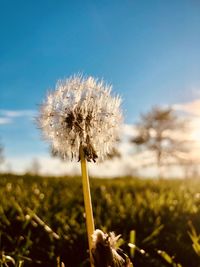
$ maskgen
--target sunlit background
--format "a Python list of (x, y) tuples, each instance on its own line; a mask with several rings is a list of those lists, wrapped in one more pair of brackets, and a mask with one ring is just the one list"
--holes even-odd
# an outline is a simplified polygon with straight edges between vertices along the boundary
[[(64, 162), (50, 156), (48, 143), (44, 143), (34, 121), (37, 114), (38, 107), (45, 97), (48, 90), (54, 89), (57, 80), (65, 78), (75, 73), (81, 73), (104, 79), (113, 85), (113, 91), (121, 95), (123, 99), (124, 123), (122, 140), (119, 146), (121, 158), (116, 158), (99, 165), (89, 164), (91, 175), (100, 176), (106, 176), (140, 175), (153, 176), (157, 171), (152, 167), (147, 169), (140, 166), (144, 158), (135, 156), (135, 148), (127, 141), (135, 135), (135, 126), (139, 118), (140, 113), (148, 112), (153, 105), (166, 106), (171, 106), (177, 111), (179, 115), (190, 120), (190, 130), (187, 134), (188, 139), (194, 141), (192, 150), (188, 156), (191, 160), (191, 164), (195, 162), (196, 172), (199, 172), (200, 150), (200, 78), (199, 74), (200, 66), (200, 2), (184, 0), (168, 1), (119, 1), (21, 1), (6, 1), (0, 0), (0, 7), (0, 141), (4, 149), (4, 161), (1, 165), (1, 171), (24, 173), (36, 169), (42, 174), (50, 174), (54, 175), (79, 173), (79, 165), (75, 162)], [(180, 176), (184, 173), (177, 169), (169, 170), (165, 169), (167, 176)]]

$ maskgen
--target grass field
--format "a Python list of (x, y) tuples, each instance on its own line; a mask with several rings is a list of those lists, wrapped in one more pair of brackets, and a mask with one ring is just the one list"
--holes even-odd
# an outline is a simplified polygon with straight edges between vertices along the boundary
[[(91, 179), (91, 189), (95, 223), (96, 228), (115, 232), (122, 235), (123, 240), (122, 247), (128, 255), (134, 253), (133, 261), (134, 267), (160, 267), (165, 266), (200, 267), (200, 259), (198, 252), (198, 236), (195, 241), (195, 232), (200, 234), (200, 180), (142, 180), (126, 177), (118, 179)], [(59, 262), (63, 261), (66, 267), (88, 266), (87, 242), (81, 181), (79, 177), (67, 178), (69, 177), (58, 178), (8, 175), (1, 174), (0, 179), (0, 236), (1, 266), (18, 266), (22, 263), (26, 266), (59, 267)], [(131, 252), (128, 246), (130, 239), (130, 234), (133, 229), (136, 236), (134, 243), (138, 246), (136, 250)], [(195, 248), (190, 235), (193, 230), (193, 241), (197, 243)], [(147, 253), (143, 253), (139, 249), (143, 249)]]

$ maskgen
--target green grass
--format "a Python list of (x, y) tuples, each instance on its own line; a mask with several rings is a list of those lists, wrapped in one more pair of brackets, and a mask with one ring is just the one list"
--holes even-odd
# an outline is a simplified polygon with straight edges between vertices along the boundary
[[(200, 258), (194, 248), (198, 251), (198, 245), (200, 229), (200, 180), (140, 180), (126, 177), (122, 179), (91, 179), (91, 189), (95, 223), (96, 227), (108, 231), (114, 231), (118, 234), (122, 234), (124, 240), (122, 247), (128, 254), (134, 256), (133, 261), (134, 267), (162, 267), (167, 266), (200, 267)], [(84, 210), (81, 181), (79, 177), (69, 178), (45, 178), (28, 176), (0, 175), (0, 182), (0, 266), (14, 266), (12, 262), (5, 263), (5, 256), (13, 257), (16, 266), (45, 266), (52, 267), (63, 261), (67, 267), (86, 266), (88, 257), (87, 248), (87, 238), (85, 226)], [(128, 245), (130, 241), (130, 234), (134, 229), (134, 241), (137, 249), (130, 249)], [(171, 264), (168, 255), (172, 259)], [(144, 249), (145, 253), (141, 253)]]

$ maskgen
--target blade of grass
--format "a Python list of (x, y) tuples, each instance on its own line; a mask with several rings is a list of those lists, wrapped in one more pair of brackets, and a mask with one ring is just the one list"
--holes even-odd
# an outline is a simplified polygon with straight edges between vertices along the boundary
[[(135, 230), (131, 230), (130, 233), (130, 242), (131, 244), (135, 244), (136, 242), (136, 234)], [(130, 248), (130, 255), (133, 260), (135, 253), (135, 248), (136, 247), (132, 246)]]

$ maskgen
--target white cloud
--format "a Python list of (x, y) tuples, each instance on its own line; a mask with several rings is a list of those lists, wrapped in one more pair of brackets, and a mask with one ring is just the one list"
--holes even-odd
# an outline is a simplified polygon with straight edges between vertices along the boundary
[(191, 146), (192, 149), (191, 150), (189, 154), (188, 152), (188, 158), (189, 158), (194, 162), (199, 162), (200, 160), (199, 152), (200, 150), (200, 100), (199, 98), (192, 101), (186, 103), (182, 103), (174, 105), (175, 110), (182, 111), (189, 115), (189, 123), (190, 131), (188, 134), (188, 140), (191, 141), (192, 141)]
[[(32, 170), (33, 161), (37, 160), (39, 164), (39, 168), (38, 169), (40, 174), (49, 175), (63, 175), (72, 173), (72, 174), (76, 173), (72, 162), (67, 163), (55, 158), (51, 158), (50, 156), (46, 155), (42, 155), (36, 156), (38, 155), (26, 154), (28, 155), (12, 157), (7, 158), (2, 168), (5, 172), (8, 167), (14, 172), (21, 174)], [(72, 171), (73, 168), (73, 173)]]
[(137, 131), (134, 125), (126, 124), (124, 124), (123, 127), (122, 131), (124, 136), (129, 137), (133, 137), (136, 133), (137, 135)]
[[(150, 177), (157, 176), (157, 169), (155, 166), (149, 165), (149, 161), (151, 161), (152, 157), (149, 157), (148, 153), (144, 153), (139, 156), (133, 155), (127, 155), (121, 158), (115, 158), (109, 161), (109, 160), (102, 163), (88, 163), (89, 176), (92, 177), (106, 178), (119, 177), (123, 177), (126, 175), (138, 175)], [(41, 175), (50, 176), (58, 176), (67, 175), (72, 176), (81, 174), (81, 169), (80, 162), (72, 162), (68, 161), (64, 162), (56, 158), (52, 158), (47, 155), (39, 156), (37, 157), (33, 155), (28, 155), (21, 157), (13, 157), (8, 159), (3, 166), (2, 171), (11, 171), (15, 173), (22, 174), (32, 171), (33, 161), (36, 158), (40, 166), (38, 170)], [(169, 171), (168, 168), (165, 172), (166, 176), (168, 175)]]
[(0, 110), (0, 115), (8, 118), (23, 117), (32, 117), (36, 115), (36, 111), (34, 110)]
[(32, 118), (36, 115), (36, 111), (34, 110), (6, 110), (0, 109), (0, 125), (9, 124), (13, 123), (15, 118), (19, 118), (23, 117)]
[(174, 109), (186, 112), (192, 115), (196, 116), (200, 116), (200, 99), (196, 99), (196, 100), (186, 103), (182, 104), (177, 104), (173, 106), (174, 108)]
[(4, 117), (0, 117), (0, 125), (7, 124), (8, 124), (12, 122), (11, 118)]
[[(20, 157), (13, 157), (9, 158), (2, 168), (5, 171), (9, 171), (5, 169), (10, 169), (14, 172), (21, 174), (32, 170), (33, 159), (37, 159), (40, 167), (38, 172), (43, 175), (53, 175), (57, 176), (64, 175), (80, 175), (81, 166), (79, 162), (74, 162), (68, 161), (64, 162), (56, 158), (52, 158), (48, 155), (44, 156), (38, 156), (38, 157), (31, 155)], [(128, 161), (124, 159), (117, 159), (117, 158), (110, 161), (106, 161), (102, 163), (89, 163), (88, 166), (90, 176), (101, 177), (117, 177), (125, 175), (127, 172), (127, 168), (124, 168), (124, 163), (128, 163)], [(129, 162), (130, 164), (130, 159)]]

